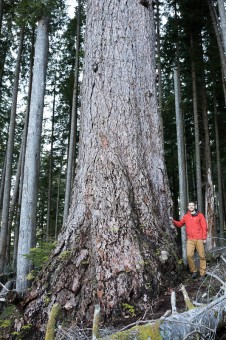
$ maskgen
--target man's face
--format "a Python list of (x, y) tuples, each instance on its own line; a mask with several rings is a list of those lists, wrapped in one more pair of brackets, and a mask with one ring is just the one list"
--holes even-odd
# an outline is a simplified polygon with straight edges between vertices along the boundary
[(193, 203), (189, 203), (188, 205), (188, 209), (191, 213), (195, 211), (195, 204)]

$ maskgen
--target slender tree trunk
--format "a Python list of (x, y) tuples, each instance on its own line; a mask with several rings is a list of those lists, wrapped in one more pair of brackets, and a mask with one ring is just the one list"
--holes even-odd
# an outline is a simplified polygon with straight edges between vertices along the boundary
[(216, 37), (219, 51), (221, 63), (222, 73), (223, 75), (222, 79), (223, 77), (222, 85), (223, 83), (224, 96), (225, 102), (226, 104), (226, 93), (225, 89), (226, 73), (226, 59), (220, 35), (218, 27), (217, 22), (216, 12), (210, 0), (209, 3), (208, 1), (211, 16), (214, 30), (215, 32)]
[(2, 220), (2, 208), (3, 204), (4, 188), (5, 179), (6, 167), (6, 159), (4, 162), (4, 166), (3, 166), (1, 179), (0, 192), (0, 224)]
[(224, 49), (224, 54), (226, 57), (226, 16), (224, 2), (226, 1), (222, 0), (217, 0), (218, 4), (218, 8), (220, 17), (221, 28), (222, 32), (222, 37)]
[(49, 160), (49, 167), (48, 186), (48, 195), (47, 214), (47, 218), (46, 237), (46, 242), (48, 242), (49, 241), (50, 227), (51, 206), (51, 198), (52, 184), (52, 180), (53, 162), (53, 150), (54, 132), (55, 114), (55, 110), (56, 94), (56, 90), (54, 85), (53, 103), (52, 118), (52, 122), (51, 141), (50, 151)]
[(26, 277), (30, 268), (30, 262), (24, 255), (29, 253), (30, 248), (35, 245), (37, 198), (37, 189), (39, 168), (40, 156), (40, 147), (41, 137), (42, 121), (44, 101), (45, 83), (47, 62), (48, 44), (48, 17), (43, 17), (38, 21), (37, 35), (35, 47), (35, 54), (32, 87), (30, 111), (25, 159), (24, 167), (23, 190), (21, 208), (19, 241), (18, 246), (17, 271), (17, 277), (16, 284), (17, 290), (22, 291), (27, 288), (27, 282)]
[(195, 62), (194, 58), (193, 37), (191, 33), (191, 59), (192, 79), (192, 83), (193, 101), (194, 121), (195, 145), (196, 173), (196, 177), (197, 195), (198, 207), (201, 212), (204, 212), (203, 205), (202, 190), (201, 169), (200, 148), (199, 126), (198, 115), (197, 93), (196, 77)]
[[(25, 121), (22, 139), (21, 144), (20, 153), (17, 167), (17, 171), (15, 177), (15, 182), (14, 187), (13, 194), (10, 207), (8, 221), (8, 226), (9, 234), (11, 234), (11, 231), (14, 213), (16, 208), (18, 209), (18, 203), (20, 194), (20, 190), (19, 190), (21, 179), (21, 175), (24, 159), (26, 142), (28, 123), (29, 105), (30, 101), (29, 99), (28, 102), (25, 118)], [(14, 238), (14, 247), (18, 240)], [(20, 233), (14, 231), (14, 236), (19, 234)]]
[[(0, 39), (0, 52), (1, 50), (0, 57), (0, 102), (1, 104), (2, 92), (2, 85), (4, 77), (4, 72), (6, 59), (11, 45), (12, 37), (12, 17), (11, 15), (7, 28), (7, 36), (4, 41), (4, 42)], [(1, 36), (0, 34), (0, 38), (1, 38)]]
[(0, 35), (1, 37), (2, 26), (3, 12), (3, 0), (0, 0)]
[(226, 105), (226, 83), (224, 78), (223, 69), (221, 73), (222, 75), (222, 81), (223, 91), (225, 103), (225, 107)]
[(61, 167), (59, 170), (59, 173), (57, 181), (58, 186), (57, 191), (57, 199), (56, 206), (55, 223), (55, 241), (57, 240), (58, 234), (58, 227), (59, 211), (60, 196), (60, 192), (61, 178)]
[(61, 176), (62, 166), (64, 154), (64, 150), (62, 150), (61, 159), (59, 170), (57, 182), (58, 183), (57, 196), (56, 210), (55, 219), (55, 239), (56, 241), (59, 233), (58, 229), (59, 219), (59, 212), (60, 198), (60, 194), (61, 180)]
[(4, 69), (7, 53), (7, 49), (4, 49), (3, 52), (1, 50), (0, 61), (0, 100), (1, 102), (2, 94), (2, 85), (3, 81)]
[[(180, 219), (186, 213), (187, 207), (187, 188), (186, 177), (187, 179), (186, 170), (185, 147), (184, 142), (184, 137), (183, 120), (181, 108), (181, 100), (180, 81), (179, 64), (174, 70), (174, 80), (175, 102), (176, 119), (177, 139), (178, 161), (179, 183), (180, 210)], [(186, 235), (185, 228), (182, 228), (181, 232), (182, 250), (182, 256), (184, 264), (187, 264), (186, 245)]]
[(15, 74), (13, 90), (12, 103), (10, 122), (9, 134), (7, 146), (6, 159), (6, 169), (5, 180), (3, 201), (2, 216), (2, 222), (0, 244), (0, 272), (4, 271), (5, 262), (6, 250), (8, 227), (8, 221), (10, 201), (11, 180), (12, 170), (13, 152), (14, 146), (15, 124), (16, 113), (17, 105), (18, 87), (19, 83), (20, 67), (23, 46), (24, 32), (24, 27), (22, 26), (20, 34), (20, 41), (17, 58)]
[(218, 181), (217, 182), (219, 201), (219, 212), (220, 236), (220, 245), (223, 246), (224, 244), (224, 216), (223, 197), (222, 180), (221, 161), (220, 151), (219, 140), (218, 121), (217, 114), (217, 108), (216, 103), (215, 92), (213, 96), (214, 100), (214, 114), (215, 132), (216, 148), (217, 168), (217, 177)]
[[(202, 71), (202, 81), (201, 85), (202, 99), (202, 114), (203, 120), (204, 136), (205, 170), (205, 215), (207, 222), (208, 227), (208, 231), (206, 247), (209, 251), (216, 246), (215, 232), (214, 225), (215, 220), (214, 201), (214, 186), (212, 180), (212, 167), (211, 154), (210, 145), (209, 126), (207, 108), (207, 102), (205, 82), (205, 78), (204, 74), (203, 67), (201, 67)], [(203, 54), (202, 59), (203, 61)]]
[(80, 142), (78, 164), (74, 187), (73, 197), (67, 224), (61, 232), (58, 245), (48, 265), (40, 275), (30, 294), (26, 299), (27, 307), (23, 314), (38, 328), (44, 323), (48, 312), (44, 297), (45, 292), (52, 292), (50, 304), (58, 302), (64, 308), (82, 319), (92, 319), (94, 304), (100, 303), (103, 318), (110, 317), (114, 312), (121, 316), (122, 303), (128, 303), (142, 309), (143, 303), (151, 303), (152, 298), (163, 288), (171, 286), (178, 276), (176, 246), (169, 221), (170, 210), (172, 205), (164, 161), (160, 123), (157, 107), (155, 63), (155, 31), (152, 5), (149, 1), (145, 6), (138, 1), (110, 1), (88, 0), (87, 7), (86, 45), (82, 98)]
[(13, 268), (17, 268), (16, 267), (18, 248), (19, 233), (20, 217), (20, 212), (22, 197), (23, 178), (24, 176), (24, 165), (25, 157), (26, 143), (28, 127), (31, 97), (32, 83), (33, 72), (34, 58), (34, 28), (33, 28), (31, 44), (30, 63), (29, 79), (28, 90), (28, 95), (26, 111), (24, 122), (23, 136), (22, 137), (20, 153), (21, 161), (20, 177), (19, 188), (19, 194), (16, 214), (16, 218), (14, 236), (14, 242), (13, 263)]
[(79, 64), (79, 60), (80, 38), (80, 28), (81, 2), (82, 1), (78, 0), (77, 15), (77, 36), (76, 49), (75, 70), (74, 81), (73, 96), (72, 111), (71, 115), (70, 136), (68, 155), (67, 171), (66, 180), (65, 198), (64, 211), (63, 225), (65, 224), (68, 216), (69, 209), (71, 197), (71, 193), (73, 184), (74, 176), (75, 163), (76, 151), (77, 126), (77, 113), (78, 91), (78, 86)]
[[(177, 140), (178, 161), (179, 183), (179, 187), (180, 209), (180, 219), (186, 213), (187, 209), (187, 202), (188, 198), (187, 189), (187, 178), (185, 150), (185, 139), (183, 121), (183, 116), (181, 108), (181, 92), (180, 75), (179, 52), (179, 38), (177, 33), (176, 50), (176, 66), (174, 70), (174, 81), (175, 103), (176, 120)], [(181, 228), (181, 233), (182, 256), (184, 264), (187, 264), (186, 243), (186, 233), (185, 228)], [(176, 23), (178, 22), (176, 0), (174, 4), (175, 15), (175, 19)]]

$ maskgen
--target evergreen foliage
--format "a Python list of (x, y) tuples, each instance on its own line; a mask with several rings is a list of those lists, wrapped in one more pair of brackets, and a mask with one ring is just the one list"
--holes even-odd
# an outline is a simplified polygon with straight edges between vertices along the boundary
[(30, 254), (27, 254), (26, 257), (30, 260), (31, 260), (35, 270), (38, 271), (47, 261), (51, 252), (55, 247), (56, 245), (53, 243), (40, 243), (40, 245), (34, 248), (31, 248), (30, 250)]

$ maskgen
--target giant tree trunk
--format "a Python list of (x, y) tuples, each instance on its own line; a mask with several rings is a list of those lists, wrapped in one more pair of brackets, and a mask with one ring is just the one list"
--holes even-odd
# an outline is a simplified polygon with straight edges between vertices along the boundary
[(35, 55), (33, 75), (29, 122), (28, 129), (27, 142), (25, 155), (23, 187), (21, 210), (20, 225), (18, 248), (16, 288), (20, 291), (24, 290), (27, 286), (27, 275), (30, 269), (30, 264), (28, 260), (24, 255), (29, 253), (30, 248), (35, 245), (36, 221), (37, 197), (37, 188), (39, 168), (40, 150), (42, 120), (44, 101), (45, 81), (47, 61), (48, 43), (48, 18), (44, 17), (39, 20), (37, 34), (35, 49)]
[[(155, 82), (155, 50), (153, 12), (151, 1), (109, 1), (89, 0), (87, 6), (87, 19), (86, 46), (82, 100), (80, 145), (77, 171), (72, 202), (67, 224), (60, 235), (58, 245), (47, 267), (40, 274), (25, 302), (27, 306), (25, 316), (38, 328), (43, 327), (52, 304), (57, 302), (66, 310), (82, 319), (92, 320), (94, 306), (98, 300), (101, 305), (103, 319), (115, 313), (120, 314), (122, 302), (136, 303), (138, 309), (145, 311), (145, 306), (163, 288), (173, 285), (177, 280), (177, 262), (176, 245), (169, 224), (171, 201), (163, 156), (162, 143), (160, 131), (160, 120), (158, 115)], [(44, 297), (46, 292), (50, 292), (48, 307)]]

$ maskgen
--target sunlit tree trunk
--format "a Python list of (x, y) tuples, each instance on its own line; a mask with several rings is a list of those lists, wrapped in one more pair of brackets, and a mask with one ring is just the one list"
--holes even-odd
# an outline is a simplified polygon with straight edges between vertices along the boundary
[(79, 153), (73, 196), (67, 224), (59, 236), (58, 245), (45, 270), (39, 274), (39, 278), (26, 300), (27, 307), (24, 314), (37, 329), (46, 321), (48, 308), (45, 303), (44, 295), (49, 292), (50, 304), (58, 301), (62, 308), (82, 319), (92, 319), (95, 303), (101, 304), (102, 318), (108, 318), (114, 313), (121, 315), (123, 303), (128, 303), (142, 310), (143, 302), (148, 303), (160, 292), (161, 288), (171, 286), (177, 279), (177, 249), (169, 222), (171, 200), (164, 161), (160, 123), (157, 107), (155, 61), (155, 33), (152, 4), (149, 0), (145, 5), (138, 1), (110, 1), (89, 0), (87, 4), (87, 20), (81, 116), (81, 127)]
[(54, 132), (55, 114), (56, 94), (56, 90), (54, 86), (53, 99), (52, 119), (51, 144), (50, 145), (49, 163), (49, 167), (48, 184), (48, 195), (47, 212), (47, 216), (46, 235), (46, 242), (50, 241), (49, 240), (50, 228), (51, 206), (51, 202), (52, 196), (51, 198), (52, 186), (52, 182), (53, 162), (53, 150)]
[(4, 266), (6, 265), (5, 261), (7, 240), (8, 228), (8, 222), (10, 202), (11, 181), (12, 171), (13, 153), (14, 147), (15, 125), (17, 105), (18, 89), (19, 84), (20, 68), (21, 59), (23, 46), (24, 32), (24, 27), (22, 27), (20, 34), (20, 41), (18, 51), (16, 64), (14, 81), (12, 97), (12, 105), (10, 119), (9, 135), (8, 138), (6, 156), (6, 169), (4, 187), (4, 191), (2, 213), (2, 221), (0, 243), (0, 272), (4, 271)]
[[(17, 269), (16, 268), (17, 257), (18, 249), (19, 231), (20, 217), (20, 212), (22, 197), (23, 178), (24, 176), (24, 165), (25, 157), (26, 143), (28, 127), (29, 116), (30, 106), (31, 97), (32, 83), (33, 70), (34, 58), (34, 29), (33, 29), (31, 42), (30, 63), (29, 77), (27, 103), (26, 111), (25, 115), (23, 133), (22, 137), (20, 153), (21, 161), (20, 176), (18, 201), (16, 213), (15, 227), (14, 234), (14, 240), (13, 263), (13, 268)], [(12, 203), (11, 213), (9, 214), (13, 214), (14, 210), (13, 205)], [(13, 216), (10, 215), (10, 220), (12, 221)]]
[(17, 290), (22, 291), (27, 288), (27, 282), (26, 277), (30, 269), (30, 262), (24, 255), (29, 253), (30, 248), (35, 245), (37, 198), (37, 188), (40, 157), (40, 147), (41, 137), (42, 121), (44, 101), (45, 84), (48, 48), (48, 17), (43, 17), (38, 21), (37, 35), (35, 47), (35, 54), (33, 74), (30, 111), (25, 159), (24, 168), (23, 188), (21, 208), (20, 225), (17, 264), (17, 275), (16, 284)]

